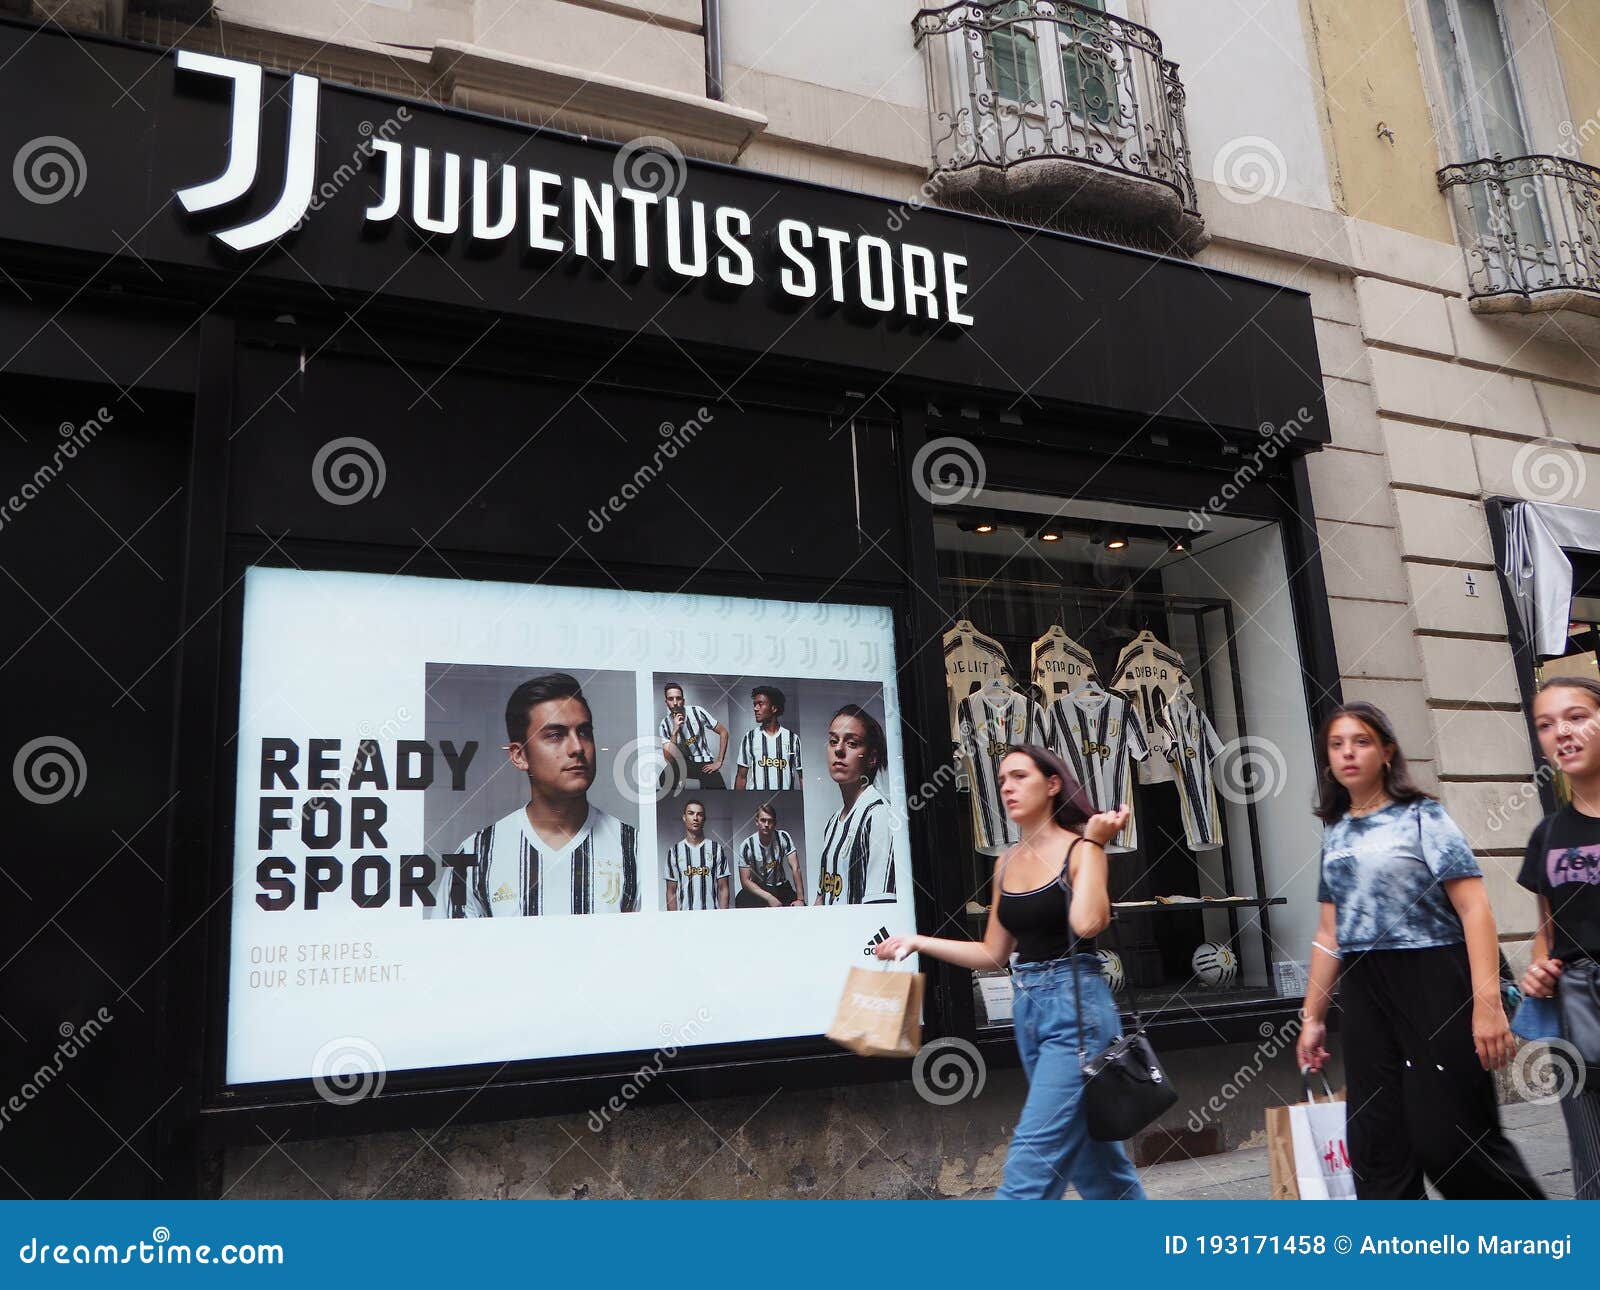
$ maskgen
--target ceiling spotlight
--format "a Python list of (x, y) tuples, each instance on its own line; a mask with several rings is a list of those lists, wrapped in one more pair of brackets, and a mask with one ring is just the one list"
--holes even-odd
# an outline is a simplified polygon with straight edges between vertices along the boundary
[(987, 520), (980, 520), (974, 526), (973, 531), (980, 534), (989, 534), (995, 532), (997, 527), (994, 522)]
[(1119, 534), (1115, 534), (1108, 537), (1105, 544), (1108, 550), (1121, 550), (1126, 548), (1128, 544), (1127, 537)]
[(1172, 537), (1169, 547), (1169, 553), (1176, 554), (1186, 553), (1188, 549), (1186, 542), (1181, 536)]
[(1054, 528), (1047, 526), (1038, 532), (1038, 539), (1043, 542), (1056, 542), (1061, 540), (1062, 536), (1061, 532)]

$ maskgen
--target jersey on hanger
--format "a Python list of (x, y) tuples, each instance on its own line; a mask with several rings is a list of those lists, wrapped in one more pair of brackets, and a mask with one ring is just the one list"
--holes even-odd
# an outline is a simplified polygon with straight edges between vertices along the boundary
[(1020, 833), (1005, 812), (999, 790), (999, 765), (1004, 756), (1018, 745), (1029, 744), (1051, 747), (1049, 719), (1039, 704), (1013, 690), (999, 706), (991, 703), (984, 692), (968, 696), (958, 704), (958, 729), (962, 750), (968, 762), (976, 850), (993, 855), (1020, 840)]
[(1173, 695), (1189, 687), (1183, 658), (1146, 630), (1139, 633), (1119, 652), (1112, 685), (1133, 703), (1140, 719), (1149, 749), (1157, 755), (1140, 764), (1139, 780), (1146, 784), (1171, 781), (1174, 777), (1167, 755), (1172, 736), (1160, 716)]
[(851, 809), (836, 811), (825, 824), (817, 892), (822, 905), (895, 902), (896, 896), (895, 865), (889, 803), (873, 785), (863, 787)]
[(1167, 701), (1163, 723), (1169, 728), (1172, 738), (1166, 754), (1175, 772), (1187, 844), (1191, 850), (1208, 850), (1222, 846), (1222, 832), (1218, 804), (1214, 790), (1213, 761), (1223, 750), (1223, 744), (1209, 719), (1189, 692), (1180, 692)]
[(957, 708), (961, 700), (981, 687), (987, 680), (997, 677), (1010, 689), (1017, 688), (1003, 648), (997, 641), (981, 632), (968, 620), (961, 620), (943, 636), (944, 661), (952, 724), (952, 735), (959, 743), (959, 724)]
[(761, 728), (752, 729), (742, 737), (736, 765), (747, 770), (745, 785), (747, 789), (765, 791), (788, 790), (796, 787), (796, 775), (801, 771), (800, 740), (796, 734), (781, 726), (771, 735)]
[[(1056, 700), (1049, 711), (1055, 752), (1072, 770), (1096, 811), (1113, 811), (1123, 806), (1132, 806), (1130, 760), (1144, 762), (1150, 754), (1138, 715), (1128, 698), (1093, 684)], [(1109, 853), (1132, 850), (1138, 846), (1136, 821), (1131, 812), (1126, 825), (1104, 849)]]
[(684, 838), (667, 849), (665, 864), (665, 881), (676, 884), (678, 911), (719, 909), (717, 887), (718, 880), (730, 879), (730, 865), (727, 851), (720, 842), (705, 837), (696, 845)]
[(1059, 625), (1053, 625), (1033, 643), (1031, 663), (1032, 681), (1043, 697), (1043, 703), (1047, 708), (1052, 701), (1094, 679), (1096, 675), (1093, 658), (1086, 649), (1073, 640)]
[(532, 829), (523, 806), (463, 841), (455, 852), (473, 854), (476, 863), (464, 874), (447, 870), (443, 904), (449, 918), (636, 912), (639, 908), (635, 828), (591, 805), (584, 825), (562, 848), (552, 848)]

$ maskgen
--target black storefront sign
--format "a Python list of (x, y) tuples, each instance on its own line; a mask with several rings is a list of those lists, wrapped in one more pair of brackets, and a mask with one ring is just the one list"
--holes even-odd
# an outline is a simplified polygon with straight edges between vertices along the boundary
[[(50, 731), (94, 752), (71, 815), (32, 802), (18, 829), (20, 849), (71, 854), (104, 877), (46, 872), (8, 920), (22, 949), (1, 975), (33, 1057), (47, 1027), (109, 998), (116, 1018), (81, 1069), (120, 1090), (109, 1101), (167, 1177), (158, 1183), (125, 1159), (89, 1190), (184, 1189), (205, 1145), (287, 1130), (305, 1137), (417, 1123), (417, 1116), (506, 1117), (592, 1104), (619, 1088), (645, 1048), (395, 1071), (383, 1096), (344, 1106), (300, 1079), (229, 1082), (227, 1030), (238, 785), (260, 750), (240, 745), (249, 569), (362, 574), (885, 610), (897, 688), (895, 746), (907, 789), (930, 780), (949, 746), (921, 734), (945, 723), (931, 502), (910, 471), (926, 443), (954, 433), (983, 445), (991, 484), (1070, 494), (1081, 480), (1128, 502), (1203, 506), (1267, 425), (1298, 450), (1328, 440), (1309, 303), (1302, 293), (1082, 240), (924, 209), (891, 234), (892, 203), (693, 161), (642, 197), (618, 147), (268, 71), (256, 120), (247, 69), (219, 62), (181, 69), (174, 53), (0, 24), (0, 155), (70, 142), (83, 168), (66, 195), (22, 181), (0, 191), (0, 265), (19, 290), (0, 311), (7, 416), (20, 433), (4, 446), (5, 488), (36, 484), (4, 536), (33, 531), (6, 593), (20, 687), (12, 745)], [(782, 1062), (785, 1084), (898, 1077), (801, 1035), (702, 1046), (670, 1079), (685, 1096), (761, 1084), (762, 1062)], [(1240, 505), (1283, 521), (1311, 666), (1326, 678), (1330, 657), (1303, 472), (1290, 453), (1242, 487)], [(967, 894), (946, 851), (954, 807), (940, 798), (904, 818), (902, 906), (933, 927)], [(36, 485), (40, 443), (105, 406), (108, 426), (61, 478), (124, 540), (94, 550), (61, 497)], [(972, 1030), (966, 978), (940, 974), (929, 997), (929, 1034)], [(373, 449), (354, 502), (329, 496), (329, 445), (349, 437)], [(64, 1185), (44, 1160), (38, 1191)], [(254, 164), (239, 132), (257, 126)]]

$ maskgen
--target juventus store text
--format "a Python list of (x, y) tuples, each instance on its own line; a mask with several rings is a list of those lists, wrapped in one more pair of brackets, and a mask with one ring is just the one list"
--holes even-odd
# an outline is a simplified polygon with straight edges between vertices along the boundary
[[(855, 1057), (824, 1040), (846, 971), (887, 933), (982, 934), (992, 860), (1009, 839), (992, 781), (995, 752), (1026, 739), (1053, 743), (1101, 805), (1135, 808), (1111, 855), (1122, 947), (1103, 961), (1121, 1002), (1154, 1015), (1154, 1038), (1185, 1098), (1152, 1141), (1233, 1146), (1257, 1124), (1269, 1077), (1218, 1113), (1196, 1110), (1297, 1009), (1316, 908), (1311, 729), (1338, 689), (1303, 459), (1329, 438), (1308, 298), (1293, 290), (1064, 235), (620, 147), (209, 56), (96, 41), (95, 62), (59, 33), (0, 24), (0, 156), (42, 138), (71, 142), (65, 188), (0, 187), (0, 587), (14, 789), (0, 1002), (17, 1077), (50, 1065), (75, 1031), (70, 1077), (101, 1114), (45, 1089), (2, 1128), (3, 1188), (39, 1195), (368, 1195), (422, 1151), (390, 1195), (910, 1195), (990, 1187), (1020, 1097), (1008, 984), (929, 963), (923, 1034), (983, 1074), (982, 1097), (942, 1098), (904, 1063)], [(567, 827), (543, 833), (532, 819), (559, 797)]]

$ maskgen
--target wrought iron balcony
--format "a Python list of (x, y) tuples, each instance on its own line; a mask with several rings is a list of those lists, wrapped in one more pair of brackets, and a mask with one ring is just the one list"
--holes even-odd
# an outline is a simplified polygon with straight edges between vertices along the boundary
[(1438, 175), (1439, 186), (1454, 202), (1458, 230), (1464, 246), (1473, 309), (1483, 312), (1529, 312), (1564, 308), (1600, 316), (1600, 169), (1563, 157), (1543, 155), (1478, 161), (1446, 167)]
[(1155, 228), (1167, 242), (1192, 250), (1204, 241), (1186, 133), (1182, 85), (1155, 32), (1090, 5), (1053, 0), (1001, 0), (995, 3), (965, 3), (921, 11), (913, 21), (915, 45), (922, 51), (928, 86), (933, 150), (929, 188), (941, 201), (1056, 222), (1062, 214)]

